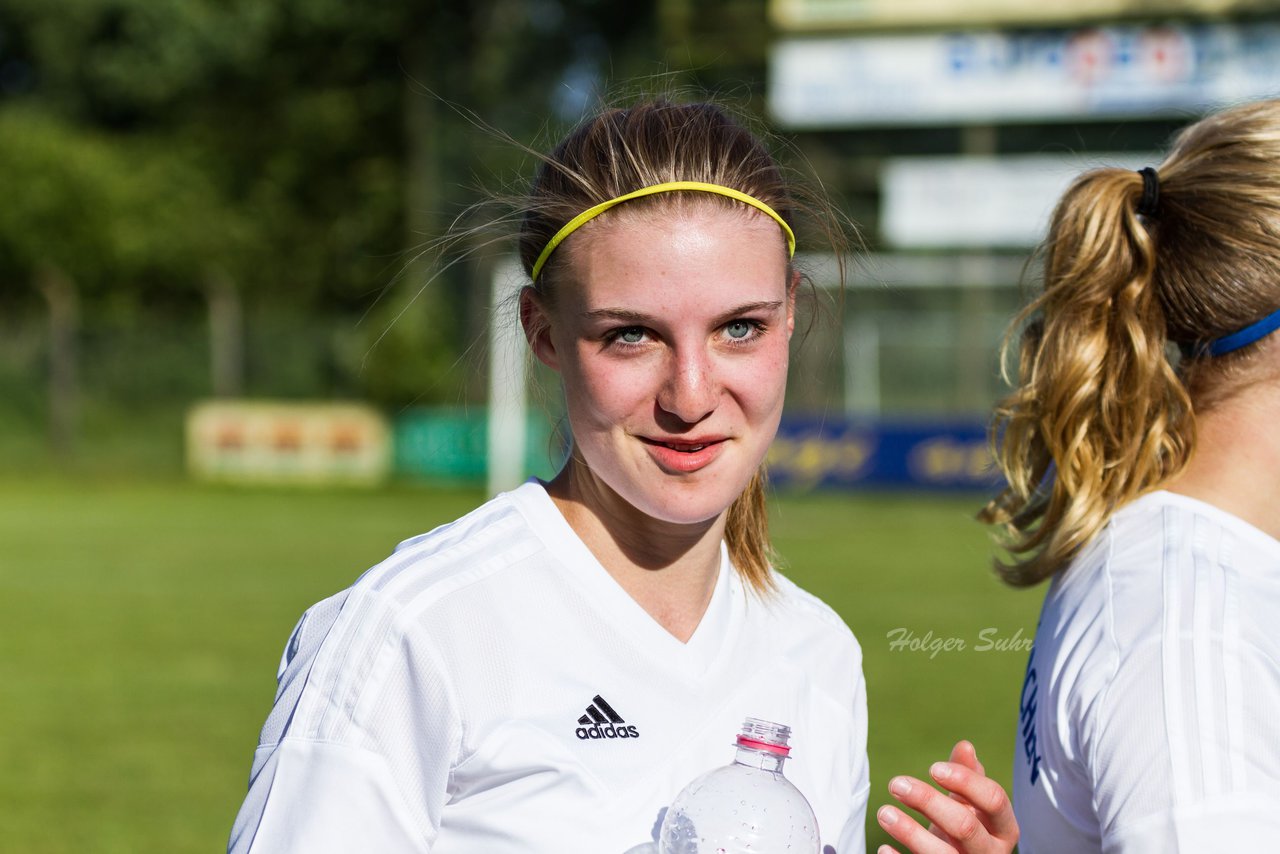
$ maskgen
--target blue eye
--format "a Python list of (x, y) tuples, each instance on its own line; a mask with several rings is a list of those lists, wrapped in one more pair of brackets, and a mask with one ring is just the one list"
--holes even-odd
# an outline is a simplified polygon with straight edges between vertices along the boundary
[(733, 321), (726, 326), (725, 330), (730, 338), (739, 340), (744, 339), (749, 336), (752, 330), (752, 325), (746, 321)]
[(641, 328), (632, 327), (623, 330), (619, 332), (617, 338), (623, 342), (629, 344), (636, 344), (641, 343), (644, 337), (644, 332)]

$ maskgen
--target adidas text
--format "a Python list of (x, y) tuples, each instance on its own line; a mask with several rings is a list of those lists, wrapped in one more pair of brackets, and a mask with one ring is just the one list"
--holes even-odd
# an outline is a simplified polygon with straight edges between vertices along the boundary
[(638, 738), (639, 734), (636, 726), (632, 725), (622, 726), (595, 724), (589, 727), (578, 727), (574, 732), (579, 739), (586, 740), (591, 739)]
[(575, 731), (576, 736), (581, 740), (596, 739), (639, 738), (637, 727), (630, 725), (624, 726), (626, 720), (598, 693), (592, 699), (592, 703), (586, 707), (586, 713), (576, 720), (579, 725)]

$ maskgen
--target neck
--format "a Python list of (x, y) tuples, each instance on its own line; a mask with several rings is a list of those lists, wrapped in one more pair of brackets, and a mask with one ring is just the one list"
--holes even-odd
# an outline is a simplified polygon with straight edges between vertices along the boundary
[(634, 507), (573, 458), (548, 486), (548, 492), (567, 522), (613, 579), (664, 628), (684, 643), (693, 635), (709, 603), (718, 578), (725, 513), (699, 523), (679, 524), (651, 517)]
[(1255, 386), (1216, 405), (1212, 409), (1197, 415), (1197, 436), (1196, 449), (1185, 471), (1166, 485), (1169, 490), (1204, 501), (1234, 515), (1275, 538), (1280, 540), (1280, 433), (1275, 426), (1280, 420), (1280, 382)]

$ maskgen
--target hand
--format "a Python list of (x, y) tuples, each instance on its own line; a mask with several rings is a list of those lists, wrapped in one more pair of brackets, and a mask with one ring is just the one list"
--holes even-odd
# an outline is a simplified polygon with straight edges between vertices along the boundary
[[(889, 787), (891, 793), (903, 804), (925, 815), (932, 822), (927, 830), (903, 811), (891, 805), (882, 806), (877, 813), (878, 822), (883, 829), (914, 854), (1009, 854), (1019, 839), (1019, 831), (1008, 796), (999, 784), (988, 778), (972, 744), (962, 740), (953, 747), (949, 761), (934, 763), (930, 770), (932, 778), (951, 793), (947, 797), (925, 782), (908, 776), (894, 777)], [(892, 847), (883, 844), (877, 854), (897, 854)]]

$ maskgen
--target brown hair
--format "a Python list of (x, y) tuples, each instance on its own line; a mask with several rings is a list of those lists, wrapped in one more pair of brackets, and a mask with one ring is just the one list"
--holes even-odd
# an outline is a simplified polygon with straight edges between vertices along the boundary
[[(1016, 389), (997, 407), (992, 439), (1008, 486), (981, 511), (980, 520), (1002, 526), (1004, 544), (1016, 560), (996, 568), (1014, 586), (1032, 585), (1057, 572), (1103, 527), (1118, 507), (1161, 485), (1184, 468), (1195, 446), (1195, 414), (1250, 381), (1258, 343), (1219, 358), (1206, 355), (1205, 343), (1242, 328), (1280, 306), (1280, 101), (1266, 101), (1226, 110), (1184, 129), (1157, 170), (1160, 190), (1154, 211), (1137, 213), (1145, 188), (1142, 174), (1120, 169), (1099, 169), (1078, 177), (1056, 207), (1042, 251), (1044, 291), (1020, 314), (1011, 329), (1022, 328)], [(1010, 336), (1003, 347), (1007, 363), (1012, 341)], [(1181, 361), (1169, 345), (1181, 345)]]
[[(604, 111), (581, 124), (545, 158), (524, 207), (518, 250), (526, 273), (530, 273), (542, 249), (563, 225), (588, 208), (646, 186), (673, 181), (698, 181), (726, 186), (752, 196), (773, 208), (794, 231), (797, 212), (810, 213), (843, 258), (843, 231), (828, 204), (819, 197), (801, 197), (759, 138), (717, 105), (706, 103), (679, 104), (659, 99)], [(761, 594), (773, 588), (770, 566), (774, 558), (768, 534), (768, 518), (764, 492), (766, 477), (763, 464), (727, 512), (725, 538), (731, 561), (748, 585)], [(676, 191), (637, 199), (622, 206), (629, 210), (696, 204), (739, 206), (743, 203), (705, 192)], [(560, 249), (550, 256), (532, 288), (550, 305), (570, 254)], [(779, 229), (779, 251), (785, 252), (785, 242)]]

